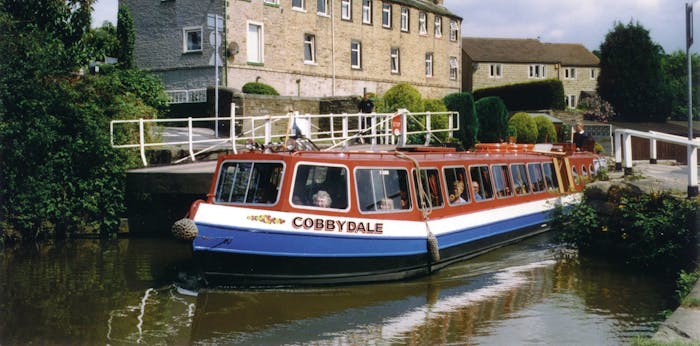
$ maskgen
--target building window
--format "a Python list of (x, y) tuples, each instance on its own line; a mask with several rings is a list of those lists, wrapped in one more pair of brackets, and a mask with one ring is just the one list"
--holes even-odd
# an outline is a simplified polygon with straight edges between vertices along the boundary
[(545, 78), (546, 74), (545, 65), (537, 64), (535, 65), (530, 65), (529, 68), (529, 78)]
[(442, 18), (439, 16), (435, 16), (434, 23), (434, 33), (435, 37), (442, 37)]
[(187, 53), (192, 52), (202, 52), (202, 29), (201, 25), (196, 27), (187, 27), (183, 28), (183, 52)]
[(317, 0), (317, 13), (318, 15), (327, 16), (329, 15), (328, 8), (329, 10), (329, 0)]
[(391, 28), (391, 22), (392, 8), (391, 4), (386, 3), (382, 3), (382, 26), (386, 28)]
[(433, 75), (433, 53), (426, 53), (425, 58), (425, 73), (426, 77), (432, 77)]
[(596, 78), (596, 70), (595, 68), (591, 68), (590, 71), (590, 78), (591, 80), (595, 80)]
[(450, 70), (450, 79), (453, 80), (457, 80), (458, 76), (458, 65), (457, 58), (455, 57), (451, 57), (449, 58)]
[(312, 64), (316, 62), (315, 57), (315, 36), (311, 34), (304, 34), (304, 62), (306, 63), (310, 63)]
[(264, 0), (264, 4), (279, 6), (279, 0)]
[(420, 13), (419, 11), (419, 34), (424, 35), (428, 34), (427, 33), (427, 16), (426, 12), (421, 11)]
[(574, 95), (567, 95), (566, 98), (566, 102), (568, 107), (571, 108), (576, 108), (576, 96)]
[(346, 20), (351, 20), (352, 16), (352, 9), (351, 0), (341, 0), (341, 19)]
[(565, 73), (565, 79), (576, 79), (576, 69), (574, 68), (566, 68), (564, 69)]
[(305, 0), (292, 0), (292, 9), (297, 10), (305, 11)]
[(370, 0), (363, 0), (362, 13), (362, 19), (363, 23), (367, 24), (371, 24), (372, 22), (372, 1)]
[(454, 20), (451, 20), (450, 23), (450, 40), (453, 41), (457, 41), (457, 40), (459, 36), (459, 29), (458, 22)]
[(489, 67), (489, 77), (492, 78), (501, 78), (502, 76), (502, 65), (500, 64), (490, 64)]
[(351, 44), (351, 68), (354, 69), (361, 69), (361, 43), (358, 41), (352, 41)]
[(263, 23), (248, 22), (247, 45), (247, 61), (251, 63), (263, 63), (263, 38), (264, 40), (263, 31)]
[(409, 8), (405, 7), (401, 7), (401, 31), (406, 32), (410, 31), (409, 30)]
[(397, 74), (400, 73), (400, 67), (399, 63), (400, 61), (399, 52), (399, 48), (391, 48), (390, 52), (391, 68), (391, 73)]

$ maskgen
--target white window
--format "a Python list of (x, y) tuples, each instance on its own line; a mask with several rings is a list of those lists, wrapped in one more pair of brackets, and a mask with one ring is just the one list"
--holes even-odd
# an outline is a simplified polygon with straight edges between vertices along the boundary
[(537, 64), (535, 65), (530, 65), (529, 68), (529, 78), (545, 78), (546, 76), (545, 65)]
[(292, 0), (292, 9), (304, 11), (305, 9), (305, 0)]
[(595, 80), (596, 78), (596, 70), (595, 68), (591, 68), (590, 71), (590, 78), (591, 80)]
[(502, 65), (500, 64), (490, 64), (489, 67), (489, 77), (492, 78), (501, 78), (502, 76)]
[(457, 57), (451, 57), (449, 58), (450, 70), (450, 79), (453, 80), (457, 80), (458, 78), (458, 66)]
[(187, 53), (192, 52), (202, 52), (202, 29), (201, 25), (196, 27), (187, 27), (183, 28), (183, 52)]
[(457, 21), (453, 20), (451, 20), (450, 23), (450, 40), (453, 41), (457, 41), (457, 40), (459, 36), (459, 26)]
[(352, 41), (351, 44), (351, 68), (354, 69), (361, 69), (361, 43), (358, 41)]
[(372, 22), (372, 0), (363, 0), (362, 13), (362, 22), (367, 24), (371, 24)]
[(576, 69), (574, 68), (566, 68), (564, 69), (565, 79), (576, 79)]
[(395, 73), (396, 74), (400, 73), (400, 66), (399, 64), (400, 60), (399, 52), (399, 48), (391, 48), (390, 52), (391, 68), (391, 73)]
[(409, 30), (409, 8), (405, 7), (401, 7), (401, 31), (406, 32), (410, 31)]
[(383, 3), (382, 6), (382, 26), (386, 28), (390, 28), (391, 26), (391, 22), (392, 8), (391, 4), (387, 3)]
[(352, 9), (351, 0), (341, 0), (341, 19), (346, 20), (351, 20), (352, 16)]
[(304, 62), (307, 63), (312, 63), (312, 64), (316, 62), (315, 57), (315, 35), (309, 34), (304, 34)]
[(566, 102), (568, 107), (571, 108), (576, 108), (576, 96), (574, 95), (567, 95), (566, 98)]
[(426, 53), (425, 58), (425, 73), (426, 77), (432, 77), (433, 75), (433, 53)]
[(427, 33), (427, 16), (426, 12), (421, 11), (420, 13), (419, 11), (419, 34), (424, 35), (428, 34)]
[(329, 14), (329, 0), (317, 0), (317, 14), (319, 15), (328, 16)]
[(248, 22), (247, 45), (247, 61), (253, 63), (263, 63), (263, 55), (264, 57), (263, 46), (264, 48), (263, 41), (264, 38), (263, 33), (263, 23)]
[(266, 4), (275, 5), (279, 5), (279, 0), (264, 0), (265, 5)]
[(441, 17), (436, 15), (434, 21), (434, 33), (435, 37), (442, 37), (442, 19)]

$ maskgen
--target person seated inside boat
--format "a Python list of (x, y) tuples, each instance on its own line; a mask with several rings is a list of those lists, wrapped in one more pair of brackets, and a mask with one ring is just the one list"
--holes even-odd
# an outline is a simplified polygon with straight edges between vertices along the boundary
[(472, 183), (472, 190), (474, 194), (474, 197), (476, 201), (483, 200), (483, 199), (480, 193), (480, 187), (478, 182), (474, 181)]
[(382, 210), (393, 210), (394, 208), (394, 203), (392, 199), (388, 198), (382, 198), (379, 202), (379, 209)]
[(467, 203), (466, 202), (466, 201), (462, 196), (462, 195), (464, 191), (464, 184), (460, 181), (456, 181), (453, 183), (453, 187), (452, 192), (449, 197), (450, 199), (450, 203), (454, 205), (458, 205)]
[(409, 209), (410, 207), (410, 202), (408, 197), (408, 193), (406, 190), (402, 189), (400, 191), (401, 209)]
[(313, 195), (313, 200), (314, 206), (325, 208), (330, 208), (331, 206), (332, 200), (330, 196), (327, 192), (323, 190), (319, 190), (318, 192)]

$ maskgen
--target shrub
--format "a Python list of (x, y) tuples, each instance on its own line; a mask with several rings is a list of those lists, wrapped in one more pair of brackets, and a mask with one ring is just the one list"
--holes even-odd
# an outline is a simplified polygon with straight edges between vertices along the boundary
[(242, 88), (243, 93), (251, 94), (270, 95), (279, 95), (279, 93), (271, 86), (264, 83), (258, 82), (250, 82), (245, 84)]
[(479, 131), (479, 120), (476, 111), (473, 96), (468, 93), (453, 93), (444, 97), (443, 101), (449, 111), (455, 111), (459, 113), (459, 130), (456, 137), (465, 148), (472, 148), (476, 141), (477, 135)]
[(538, 136), (538, 132), (537, 125), (532, 117), (528, 113), (522, 112), (518, 112), (512, 116), (508, 122), (508, 126), (513, 126), (517, 132), (517, 142), (522, 143), (536, 143)]
[(613, 119), (615, 115), (612, 105), (606, 101), (602, 100), (599, 96), (595, 96), (582, 99), (579, 103), (578, 108), (582, 110), (584, 119), (606, 123)]
[(478, 134), (479, 141), (484, 142), (490, 142), (494, 143), (504, 140), (508, 135), (507, 131), (508, 125), (508, 112), (502, 99), (496, 96), (480, 98), (475, 104), (475, 108), (478, 119), (478, 124), (480, 127)]
[(405, 108), (411, 112), (424, 112), (424, 105), (422, 101), (420, 92), (414, 87), (408, 83), (403, 82), (398, 84), (397, 84), (387, 90), (383, 97), (385, 108), (393, 112), (401, 108)]
[(534, 118), (538, 131), (537, 140), (538, 143), (551, 143), (557, 141), (557, 136), (556, 129), (553, 124), (551, 120), (547, 117), (543, 115), (535, 116)]
[[(424, 112), (447, 112), (447, 109), (444, 103), (441, 99), (423, 99), (424, 107)], [(448, 127), (449, 119), (449, 115), (437, 115), (431, 114), (431, 129), (445, 129)], [(434, 138), (435, 138), (441, 143), (445, 143), (448, 139), (448, 132), (439, 132), (437, 133), (433, 133)]]

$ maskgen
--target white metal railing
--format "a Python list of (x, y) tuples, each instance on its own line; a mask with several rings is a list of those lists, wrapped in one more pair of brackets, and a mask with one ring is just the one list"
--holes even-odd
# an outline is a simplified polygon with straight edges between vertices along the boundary
[[(345, 147), (355, 140), (366, 140), (370, 145), (382, 144), (402, 146), (406, 144), (410, 135), (423, 136), (425, 145), (438, 133), (446, 133), (448, 138), (452, 138), (453, 132), (459, 130), (458, 112), (439, 112), (411, 113), (406, 110), (401, 110), (396, 113), (352, 113), (316, 115), (293, 112), (283, 115), (247, 116), (238, 116), (235, 112), (236, 106), (232, 104), (230, 117), (158, 119), (113, 120), (110, 124), (111, 145), (115, 148), (138, 148), (144, 165), (147, 166), (145, 152), (147, 148), (170, 146), (187, 146), (189, 155), (175, 163), (188, 159), (195, 161), (198, 154), (222, 147), (229, 147), (235, 152), (238, 145), (243, 145), (249, 141), (266, 143), (283, 142), (298, 131), (304, 136), (328, 150), (340, 147)], [(134, 143), (115, 143), (115, 130), (133, 130), (136, 126), (140, 138)], [(229, 130), (226, 135), (219, 131), (195, 136), (195, 130), (206, 128), (213, 122), (216, 129), (223, 124), (228, 124)], [(167, 129), (187, 130), (186, 137), (174, 140), (166, 140), (163, 135)], [(445, 128), (432, 128), (432, 119), (436, 117), (445, 117), (447, 121)], [(146, 142), (147, 132), (153, 138), (151, 142)], [(165, 123), (174, 125), (181, 124), (181, 126), (165, 127)], [(411, 127), (419, 130), (408, 131)]]
[(170, 104), (189, 103), (201, 103), (206, 102), (207, 98), (206, 91), (206, 87), (201, 89), (177, 90), (166, 90), (166, 94), (168, 95)]
[(687, 146), (688, 184), (688, 194), (690, 198), (698, 195), (698, 167), (697, 152), (700, 145), (700, 140), (696, 138), (692, 140), (686, 137), (674, 135), (653, 131), (644, 132), (630, 129), (615, 129), (615, 155), (616, 169), (622, 169), (624, 166), (625, 174), (631, 174), (633, 162), (632, 153), (632, 137), (647, 138), (650, 143), (650, 162), (655, 163), (657, 158), (657, 141)]

